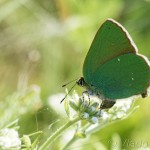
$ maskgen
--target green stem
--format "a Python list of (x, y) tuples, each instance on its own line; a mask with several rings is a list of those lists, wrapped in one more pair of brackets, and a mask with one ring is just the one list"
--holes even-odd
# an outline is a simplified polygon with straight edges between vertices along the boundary
[(70, 141), (64, 146), (62, 150), (67, 150), (75, 141), (79, 139), (80, 138), (74, 135)]
[(61, 133), (66, 129), (81, 119), (78, 117), (76, 118), (75, 118), (72, 120), (71, 120), (58, 129), (58, 130), (47, 139), (39, 149), (40, 150), (46, 150), (47, 147), (48, 149), (48, 147)]
[[(69, 148), (73, 143), (79, 139), (81, 138), (79, 137), (75, 135), (74, 135), (70, 141), (63, 147), (63, 150), (65, 150)], [(92, 125), (89, 123), (87, 124), (81, 128), (81, 131), (83, 131), (90, 127)]]

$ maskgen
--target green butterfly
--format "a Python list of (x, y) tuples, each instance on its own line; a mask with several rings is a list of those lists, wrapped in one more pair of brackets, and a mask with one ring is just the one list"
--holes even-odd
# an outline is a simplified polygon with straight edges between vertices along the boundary
[(83, 66), (83, 76), (77, 81), (77, 85), (81, 86), (85, 88), (88, 95), (95, 95), (102, 99), (102, 103), (100, 107), (102, 109), (108, 108), (112, 107), (115, 103), (116, 99), (121, 99), (140, 94), (144, 97), (148, 96), (147, 95), (147, 89), (150, 84), (150, 66), (147, 58), (143, 55), (139, 54), (136, 46), (132, 40), (129, 34), (123, 26), (117, 22), (112, 19), (107, 19), (102, 25), (99, 29), (93, 41), (85, 59)]

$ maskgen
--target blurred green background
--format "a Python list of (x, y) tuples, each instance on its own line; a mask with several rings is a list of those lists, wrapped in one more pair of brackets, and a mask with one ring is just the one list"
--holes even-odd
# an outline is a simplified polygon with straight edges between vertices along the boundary
[[(65, 89), (60, 86), (67, 82), (82, 76), (82, 64), (95, 34), (101, 24), (108, 18), (113, 18), (122, 24), (129, 32), (136, 44), (139, 50), (139, 53), (143, 54), (150, 58), (150, 0), (90, 0), (0, 0), (0, 108), (0, 118), (1, 116), (0, 127), (2, 128), (15, 119), (19, 118), (19, 131), (20, 135), (27, 134), (40, 130), (44, 131), (42, 138), (43, 141), (50, 133), (56, 129), (57, 125), (61, 124), (66, 116), (62, 116), (59, 108), (61, 98), (61, 93), (65, 93)], [(107, 149), (113, 149), (109, 146), (113, 144), (110, 143), (112, 138), (119, 138), (122, 140), (122, 149), (137, 149), (141, 147), (140, 145), (143, 141), (145, 148), (148, 143), (150, 148), (150, 98), (143, 99), (139, 99), (136, 104), (141, 106), (134, 114), (127, 119), (108, 126), (102, 130), (92, 135), (92, 137), (88, 138), (84, 144), (74, 144), (74, 149), (84, 149), (88, 150), (93, 149)], [(56, 141), (53, 148), (58, 149), (61, 147), (59, 141)], [(53, 109), (49, 104), (51, 99), (58, 101), (53, 105)], [(55, 125), (54, 125), (49, 130), (49, 126), (55, 122), (59, 122)], [(123, 143), (126, 139), (130, 141), (129, 145)], [(75, 89), (80, 92), (83, 90), (77, 87)]]

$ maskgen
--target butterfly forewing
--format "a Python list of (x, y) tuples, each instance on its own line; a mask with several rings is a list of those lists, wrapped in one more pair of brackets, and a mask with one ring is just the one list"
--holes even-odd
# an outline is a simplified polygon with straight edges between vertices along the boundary
[(88, 53), (85, 59), (83, 67), (83, 75), (86, 82), (90, 84), (91, 79), (92, 80), (94, 72), (100, 67), (112, 59), (118, 56), (128, 53), (132, 53), (136, 54), (137, 50), (137, 49), (131, 38), (125, 29), (118, 23), (111, 19), (107, 19), (102, 25), (98, 31), (92, 43)]

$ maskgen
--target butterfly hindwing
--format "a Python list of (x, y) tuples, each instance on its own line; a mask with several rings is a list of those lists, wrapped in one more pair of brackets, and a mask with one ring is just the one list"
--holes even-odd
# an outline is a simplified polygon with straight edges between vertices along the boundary
[(98, 68), (93, 74), (90, 84), (101, 91), (105, 98), (112, 99), (119, 99), (129, 97), (133, 95), (141, 94), (144, 93), (149, 85), (150, 79), (150, 68), (145, 58), (140, 55), (130, 54), (125, 54), (114, 58), (108, 62)]

